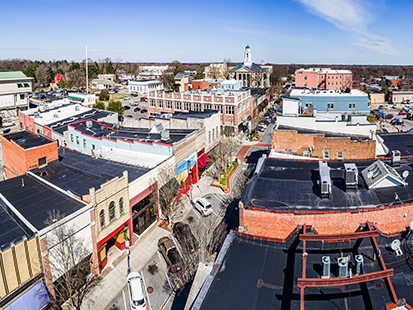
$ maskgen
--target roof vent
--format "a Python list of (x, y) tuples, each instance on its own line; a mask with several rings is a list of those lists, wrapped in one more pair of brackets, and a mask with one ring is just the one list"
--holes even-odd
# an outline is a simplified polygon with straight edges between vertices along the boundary
[(330, 174), (330, 169), (326, 161), (319, 161), (319, 184), (321, 192), (321, 198), (331, 198), (332, 190), (332, 184)]
[(161, 131), (161, 140), (162, 142), (166, 142), (170, 140), (170, 135), (169, 130), (165, 129)]
[(80, 111), (79, 105), (78, 107), (76, 104), (75, 109), (75, 111)]
[(86, 120), (86, 128), (90, 128), (89, 129), (93, 127), (93, 125), (92, 121), (88, 120), (87, 122)]
[(353, 163), (348, 163), (350, 164), (344, 164), (344, 178), (345, 186), (346, 190), (351, 189), (356, 189), (358, 185), (358, 170), (357, 166)]
[(322, 259), (322, 278), (330, 278), (330, 262), (331, 264), (330, 256), (323, 256)]
[(341, 257), (339, 258), (338, 259), (338, 277), (347, 277), (348, 275), (348, 261), (347, 257)]
[(55, 118), (59, 118), (58, 114), (54, 114), (53, 118), (54, 117)]
[(400, 166), (400, 162), (401, 152), (398, 150), (393, 150), (395, 151), (391, 151), (391, 163), (392, 167), (396, 167)]

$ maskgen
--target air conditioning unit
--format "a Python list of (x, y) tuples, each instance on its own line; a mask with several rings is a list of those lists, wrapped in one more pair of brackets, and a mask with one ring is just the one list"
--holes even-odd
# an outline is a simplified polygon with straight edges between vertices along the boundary
[(332, 183), (330, 175), (330, 169), (326, 161), (319, 161), (319, 184), (321, 192), (321, 198), (331, 198), (332, 190)]
[(350, 164), (344, 164), (344, 179), (346, 191), (348, 189), (353, 189), (357, 188), (358, 184), (358, 170), (357, 166), (353, 163), (348, 163)]
[(89, 129), (93, 127), (93, 125), (92, 121), (88, 120), (90, 121), (86, 121), (86, 128), (90, 128)]

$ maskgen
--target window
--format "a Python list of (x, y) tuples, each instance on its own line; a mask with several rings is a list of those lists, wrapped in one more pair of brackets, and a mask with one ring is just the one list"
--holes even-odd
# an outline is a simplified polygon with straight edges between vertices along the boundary
[(352, 106), (353, 110), (355, 107), (355, 103), (353, 103)]
[(121, 197), (119, 201), (119, 210), (120, 214), (123, 214), (124, 213), (123, 202), (123, 197)]
[(189, 102), (184, 102), (184, 111), (189, 111), (191, 108), (191, 103)]
[(219, 130), (217, 125), (216, 130), (216, 138), (218, 138)]
[(26, 97), (25, 96), (24, 94), (20, 94), (20, 100), (22, 100)]
[(79, 139), (80, 141), (79, 136), (76, 136), (76, 139), (78, 146), (80, 142), (79, 143)]
[(238, 115), (240, 113), (242, 109), (241, 108), (241, 104), (242, 103), (238, 104), (237, 108), (238, 112)]
[(115, 210), (115, 203), (112, 201), (109, 206), (109, 222), (112, 222), (115, 218), (116, 215)]
[(211, 104), (204, 104), (204, 110), (207, 109), (207, 110), (211, 110)]
[(163, 100), (158, 100), (158, 106), (159, 108), (163, 108)]
[(331, 103), (330, 106), (332, 110), (334, 107), (334, 103)]
[(165, 104), (166, 109), (172, 109), (172, 101), (167, 100), (166, 99)]
[(222, 114), (223, 110), (223, 106), (221, 105), (217, 105), (216, 103), (215, 108), (215, 109), (221, 112)]
[(100, 224), (101, 228), (105, 226), (105, 214), (104, 210), (101, 210), (100, 213), (99, 217), (100, 219)]
[(175, 102), (174, 106), (175, 104), (175, 110), (181, 110), (182, 109), (182, 105), (181, 102)]
[(327, 104), (327, 109), (330, 109), (330, 103)]
[(150, 99), (150, 105), (151, 107), (155, 107), (156, 106), (155, 101), (155, 99)]
[(41, 166), (45, 165), (47, 163), (46, 158), (47, 157), (41, 157), (43, 158), (39, 158), (38, 161), (38, 165)]
[(71, 134), (71, 142), (74, 142), (73, 134)]
[(330, 152), (328, 151), (323, 151), (323, 158), (325, 159), (329, 159), (330, 157)]
[(307, 80), (307, 75), (304, 75), (304, 80)]
[(83, 146), (85, 149), (87, 145), (86, 140), (87, 139), (83, 139)]
[(337, 159), (343, 159), (343, 152), (342, 151), (338, 151), (337, 154)]
[(351, 109), (352, 108), (352, 104), (350, 102), (349, 104), (349, 108)]
[(209, 145), (211, 142), (211, 131), (209, 131), (208, 134), (208, 139), (209, 143), (208, 141)]
[(303, 156), (305, 157), (309, 157), (310, 153), (307, 149), (306, 151), (303, 151)]
[(308, 86), (307, 85), (307, 82), (304, 82), (304, 87)]
[(232, 106), (226, 106), (226, 108), (225, 113), (229, 115), (233, 115), (234, 113), (234, 107)]
[(194, 103), (194, 109), (192, 110), (197, 111), (201, 111), (201, 104), (197, 103)]

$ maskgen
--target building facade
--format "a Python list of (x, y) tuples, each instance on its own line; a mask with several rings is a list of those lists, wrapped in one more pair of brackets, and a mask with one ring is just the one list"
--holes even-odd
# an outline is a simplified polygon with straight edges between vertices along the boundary
[(352, 72), (349, 70), (333, 70), (329, 68), (315, 68), (303, 69), (303, 68), (295, 71), (295, 87), (301, 87), (319, 89), (328, 89), (341, 90), (345, 88), (352, 88)]
[(238, 91), (228, 91), (216, 90), (214, 91), (195, 91), (180, 93), (150, 92), (148, 96), (149, 103), (148, 110), (149, 115), (155, 116), (164, 113), (169, 113), (211, 110), (217, 110), (221, 112), (221, 128), (238, 136), (240, 125), (244, 124), (249, 121), (253, 112), (253, 102), (250, 90)]
[(16, 116), (19, 110), (24, 110), (28, 109), (29, 105), (29, 93), (32, 92), (32, 82), (33, 78), (27, 77), (20, 71), (0, 71), (0, 113), (4, 117), (9, 117)]
[(146, 79), (148, 80), (129, 80), (128, 83), (128, 89), (129, 93), (137, 93), (146, 94), (150, 91), (159, 91), (163, 89), (163, 83), (158, 80), (152, 80)]
[(408, 103), (412, 103), (413, 101), (413, 90), (400, 90), (393, 89), (389, 90), (389, 101), (390, 101), (395, 104)]

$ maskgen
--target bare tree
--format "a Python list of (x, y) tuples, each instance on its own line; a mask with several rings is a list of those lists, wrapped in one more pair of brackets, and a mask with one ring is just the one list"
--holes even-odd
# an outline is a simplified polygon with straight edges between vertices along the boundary
[(70, 82), (72, 87), (84, 87), (86, 86), (86, 82), (85, 71), (82, 69), (77, 69), (70, 71), (68, 74), (68, 78)]
[(213, 150), (211, 154), (214, 160), (214, 167), (207, 172), (214, 178), (217, 178), (220, 174), (227, 166), (231, 164), (236, 149), (238, 145), (235, 139), (229, 133), (224, 130), (224, 134), (220, 142)]
[(159, 204), (161, 208), (162, 212), (166, 219), (169, 227), (170, 225), (170, 218), (178, 205), (178, 201), (179, 185), (175, 179), (174, 170), (172, 169), (165, 168), (159, 172), (156, 180), (152, 180), (152, 184), (157, 183), (159, 188)]
[(37, 67), (35, 72), (37, 81), (39, 84), (43, 84), (47, 83), (47, 69), (45, 65), (41, 65)]
[(255, 87), (259, 88), (263, 86), (261, 84), (262, 78), (262, 73), (260, 72), (253, 72), (251, 75), (251, 87)]
[(92, 275), (90, 271), (90, 250), (86, 243), (87, 241), (80, 237), (76, 236), (76, 232), (75, 228), (66, 224), (59, 224), (59, 221), (64, 217), (57, 211), (48, 212), (48, 217), (44, 224), (54, 227), (47, 240), (49, 255), (48, 254), (51, 273), (60, 277), (53, 282), (53, 286), (55, 293), (55, 298), (54, 303), (60, 305), (66, 302), (73, 308), (79, 310), (82, 303), (86, 295), (91, 289), (97, 285), (99, 278)]
[(223, 63), (222, 74), (223, 78), (229, 80), (231, 76), (230, 67), (231, 59), (229, 58), (225, 58)]

